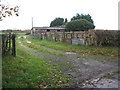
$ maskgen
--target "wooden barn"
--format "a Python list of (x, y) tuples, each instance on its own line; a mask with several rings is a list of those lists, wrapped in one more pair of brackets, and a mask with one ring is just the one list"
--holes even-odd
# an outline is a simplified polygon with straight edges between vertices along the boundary
[(66, 28), (64, 27), (33, 27), (31, 30), (32, 32), (39, 33), (52, 32), (62, 32), (66, 30)]

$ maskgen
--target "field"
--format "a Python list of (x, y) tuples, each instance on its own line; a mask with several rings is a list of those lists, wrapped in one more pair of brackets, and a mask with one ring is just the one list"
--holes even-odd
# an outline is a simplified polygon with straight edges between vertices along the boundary
[[(17, 51), (16, 57), (10, 56), (12, 55), (5, 56), (3, 57), (2, 62), (2, 72), (3, 70), (2, 77), (2, 87), (5, 88), (59, 88), (82, 87), (95, 87), (95, 84), (97, 88), (101, 85), (94, 83), (90, 84), (93, 80), (99, 77), (98, 81), (102, 82), (102, 78), (112, 79), (111, 76), (117, 75), (118, 73), (118, 47), (101, 47), (91, 46), (77, 45), (73, 45), (65, 43), (48, 41), (44, 40), (41, 40), (35, 37), (30, 35), (25, 35), (28, 37), (18, 39), (19, 36), (22, 36), (20, 35), (19, 34), (16, 38), (16, 53)], [(112, 83), (113, 85), (107, 87), (113, 87), (111, 88), (117, 87), (116, 85), (117, 81), (117, 77), (115, 76), (115, 78), (116, 84)], [(68, 53), (68, 52), (73, 54), (65, 54)], [(86, 86), (88, 84), (90, 85)], [(29, 41), (30, 43), (27, 42)]]

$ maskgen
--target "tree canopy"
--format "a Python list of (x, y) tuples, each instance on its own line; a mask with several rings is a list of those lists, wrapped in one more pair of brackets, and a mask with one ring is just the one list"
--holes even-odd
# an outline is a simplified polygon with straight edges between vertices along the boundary
[(2, 4), (1, 1), (3, 0), (0, 0), (0, 21), (2, 21), (4, 17), (5, 18), (7, 16), (12, 16), (13, 14), (13, 13), (17, 16), (19, 16), (19, 7), (17, 6), (11, 7), (8, 5)]
[(65, 25), (68, 21), (67, 18), (65, 18)]
[(87, 15), (81, 14), (81, 15), (77, 13), (75, 17), (74, 15), (71, 19), (71, 20), (84, 19), (88, 20), (89, 22), (94, 23), (90, 15), (88, 13)]
[(90, 22), (85, 19), (76, 19), (78, 20), (73, 20), (67, 23), (66, 24), (66, 29), (69, 31), (87, 31), (89, 29), (94, 29), (96, 27), (93, 25), (94, 24)]
[(52, 22), (51, 20), (50, 27), (59, 26), (63, 25), (64, 23), (64, 18), (55, 18)]

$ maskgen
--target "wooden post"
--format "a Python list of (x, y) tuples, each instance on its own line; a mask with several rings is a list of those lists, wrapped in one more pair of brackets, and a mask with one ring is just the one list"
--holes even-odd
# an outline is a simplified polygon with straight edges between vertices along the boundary
[(12, 37), (12, 54), (15, 58), (16, 57), (16, 53), (15, 42), (15, 34), (13, 34)]
[(78, 35), (78, 33), (76, 33), (76, 37), (79, 38)]
[(72, 37), (72, 32), (71, 35), (71, 40), (73, 36)]
[(9, 33), (9, 52), (11, 49), (11, 33)]
[(65, 38), (65, 30), (63, 33), (63, 38)]
[(5, 38), (5, 35), (2, 35), (2, 55), (6, 54), (5, 53), (5, 47), (4, 43), (6, 42), (4, 42)]
[(8, 36), (7, 34), (6, 41), (6, 45), (5, 48), (7, 52), (8, 46)]
[(71, 33), (71, 43), (72, 45), (72, 40), (74, 37), (74, 33), (75, 32)]

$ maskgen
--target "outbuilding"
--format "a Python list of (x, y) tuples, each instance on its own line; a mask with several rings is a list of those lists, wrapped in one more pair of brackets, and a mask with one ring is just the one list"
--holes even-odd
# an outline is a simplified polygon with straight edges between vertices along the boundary
[(33, 27), (31, 32), (35, 33), (33, 32), (38, 33), (53, 32), (62, 32), (66, 30), (66, 28), (64, 27)]

